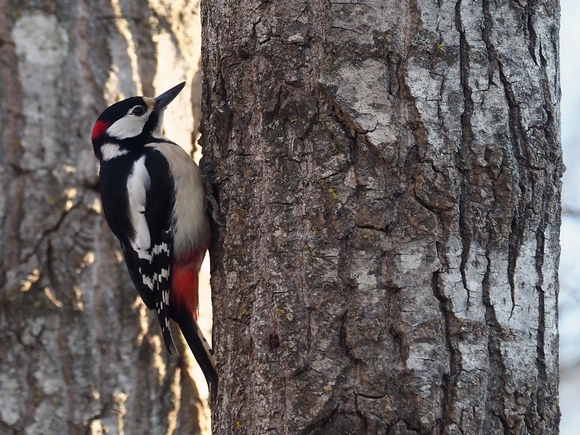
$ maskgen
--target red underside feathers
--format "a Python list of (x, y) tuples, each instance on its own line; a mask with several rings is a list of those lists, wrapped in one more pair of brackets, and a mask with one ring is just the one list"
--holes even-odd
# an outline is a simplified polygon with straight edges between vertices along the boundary
[(199, 310), (199, 296), (198, 291), (199, 277), (199, 273), (204, 256), (205, 250), (201, 251), (193, 251), (179, 259), (174, 259), (172, 266), (171, 308), (173, 312), (190, 315), (197, 321)]

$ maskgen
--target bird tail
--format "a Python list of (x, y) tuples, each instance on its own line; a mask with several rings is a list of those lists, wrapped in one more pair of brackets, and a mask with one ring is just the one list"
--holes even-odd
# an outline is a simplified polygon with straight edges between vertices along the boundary
[(209, 345), (197, 323), (193, 318), (180, 319), (178, 323), (181, 330), (191, 350), (203, 372), (207, 382), (210, 386), (211, 395), (214, 401), (217, 396), (217, 388), (218, 380), (217, 369), (213, 353), (213, 351)]
[(169, 317), (165, 317), (165, 313), (159, 313), (158, 318), (161, 328), (163, 340), (169, 356), (173, 356), (173, 349), (177, 350), (171, 331), (169, 327)]

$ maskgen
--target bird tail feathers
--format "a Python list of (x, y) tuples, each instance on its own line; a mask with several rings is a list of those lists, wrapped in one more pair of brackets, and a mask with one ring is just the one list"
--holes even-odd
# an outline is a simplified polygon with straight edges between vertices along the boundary
[(202, 370), (207, 381), (210, 386), (211, 394), (215, 401), (217, 391), (217, 386), (218, 380), (217, 369), (213, 352), (194, 318), (187, 318), (178, 322), (180, 328), (191, 350)]

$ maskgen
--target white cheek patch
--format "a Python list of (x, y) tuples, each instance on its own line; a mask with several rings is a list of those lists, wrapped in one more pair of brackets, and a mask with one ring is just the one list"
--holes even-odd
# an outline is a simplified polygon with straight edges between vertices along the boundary
[(106, 131), (107, 134), (112, 137), (120, 140), (137, 136), (143, 131), (143, 128), (148, 119), (149, 115), (147, 114), (140, 117), (132, 115), (127, 115), (113, 123)]
[(147, 221), (145, 217), (146, 193), (150, 186), (151, 180), (145, 165), (146, 156), (144, 155), (136, 161), (133, 166), (133, 170), (127, 181), (127, 186), (129, 201), (129, 209), (131, 222), (135, 232), (135, 237), (131, 244), (134, 250), (138, 252), (142, 250), (148, 250), (151, 245), (150, 233), (148, 227)]
[(130, 151), (122, 149), (116, 144), (107, 143), (102, 145), (100, 149), (102, 156), (102, 161), (108, 161), (120, 156), (125, 155)]

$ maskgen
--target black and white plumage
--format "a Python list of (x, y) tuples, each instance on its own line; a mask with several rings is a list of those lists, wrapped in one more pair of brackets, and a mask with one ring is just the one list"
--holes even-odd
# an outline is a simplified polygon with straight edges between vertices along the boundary
[(100, 162), (100, 186), (104, 215), (114, 235), (119, 239), (127, 267), (133, 283), (147, 307), (156, 311), (167, 351), (171, 354), (174, 345), (169, 326), (169, 318), (178, 324), (214, 393), (217, 387), (217, 373), (213, 354), (197, 324), (199, 270), (210, 241), (209, 223), (204, 208), (204, 191), (199, 168), (182, 148), (162, 135), (163, 111), (185, 86), (183, 82), (156, 98), (132, 97), (114, 104), (105, 110), (96, 121), (92, 134), (93, 151)]

